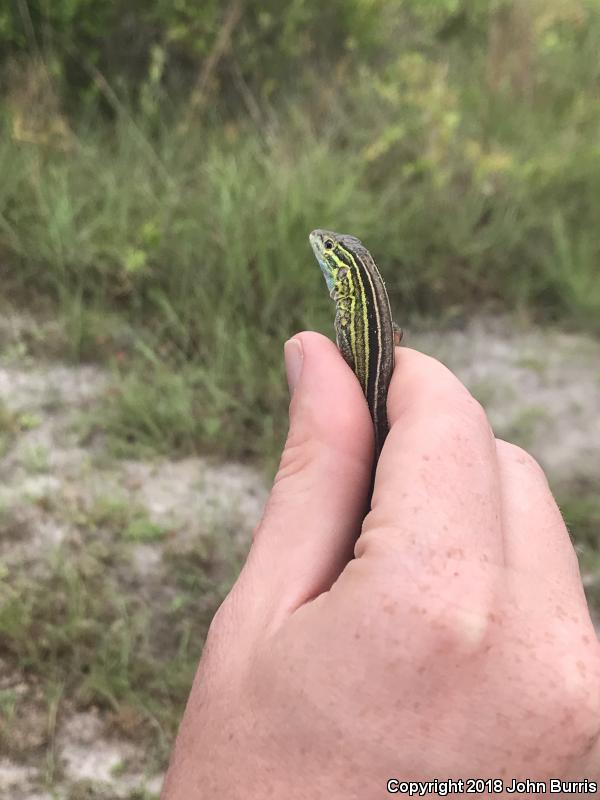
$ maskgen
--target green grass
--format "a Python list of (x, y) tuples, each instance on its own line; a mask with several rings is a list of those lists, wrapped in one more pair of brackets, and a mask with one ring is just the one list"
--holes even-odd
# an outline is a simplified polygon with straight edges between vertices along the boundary
[(22, 455), (21, 460), (28, 473), (44, 473), (49, 471), (50, 467), (50, 453), (47, 447), (43, 445), (33, 445), (26, 450)]
[[(557, 74), (541, 88), (533, 105), (509, 94), (492, 94), (473, 71), (462, 72), (460, 57), (441, 52), (430, 59), (409, 50), (377, 75), (367, 68), (325, 102), (323, 86), (281, 110), (271, 122), (209, 115), (190, 129), (180, 128), (185, 108), (167, 104), (156, 118), (122, 108), (112, 122), (96, 115), (69, 120), (71, 133), (58, 145), (17, 139), (13, 112), (0, 106), (3, 129), (0, 139), (0, 268), (7, 295), (61, 321), (58, 333), (32, 342), (31, 348), (109, 363), (119, 378), (101, 417), (91, 421), (91, 432), (106, 433), (120, 452), (199, 452), (251, 458), (271, 457), (282, 442), (287, 398), (280, 353), (285, 340), (302, 327), (332, 333), (332, 306), (308, 245), (307, 234), (316, 225), (357, 233), (372, 250), (387, 281), (396, 318), (409, 327), (411, 316), (471, 313), (485, 304), (540, 320), (561, 320), (563, 325), (599, 330), (600, 170), (597, 149), (600, 114), (597, 104), (565, 100)], [(45, 122), (51, 129), (56, 109)]]
[(21, 432), (33, 429), (39, 425), (40, 420), (37, 415), (26, 412), (15, 412), (0, 399), (0, 458), (4, 455), (12, 445), (17, 437)]
[[(221, 552), (214, 542), (207, 542), (205, 555), (197, 551), (166, 555), (164, 572), (142, 579), (132, 570), (127, 546), (105, 538), (82, 546), (71, 542), (58, 549), (46, 563), (42, 575), (8, 572), (0, 577), (0, 642), (6, 667), (18, 670), (30, 689), (24, 696), (4, 691), (0, 697), (1, 719), (0, 738), (15, 755), (26, 756), (32, 746), (26, 735), (11, 742), (10, 719), (22, 718), (21, 729), (26, 730), (27, 707), (37, 698), (37, 708), (47, 705), (49, 715), (53, 704), (68, 700), (69, 708), (102, 708), (120, 733), (145, 744), (148, 769), (164, 766), (192, 679), (208, 625), (233, 576), (236, 560), (232, 553)], [(51, 756), (51, 730), (40, 735)], [(39, 729), (34, 742), (40, 745)]]
[[(146, 508), (117, 493), (90, 495), (69, 492), (42, 500), (41, 514), (72, 531), (58, 548), (36, 555), (35, 564), (23, 569), (0, 566), (0, 645), (5, 673), (19, 675), (17, 691), (11, 687), (0, 692), (0, 747), (17, 761), (46, 756), (45, 780), (49, 788), (61, 780), (61, 767), (54, 759), (54, 738), (57, 721), (76, 710), (99, 709), (112, 734), (131, 739), (143, 746), (144, 763), (134, 765), (152, 775), (165, 766), (211, 618), (237, 573), (242, 553), (226, 521), (218, 521), (194, 544), (170, 546), (165, 525), (154, 522)], [(0, 516), (0, 540), (15, 547), (26, 547), (33, 523), (21, 521), (22, 508), (6, 506)], [(147, 575), (136, 568), (135, 549), (139, 543), (161, 543), (161, 559)], [(83, 784), (71, 787), (73, 791), (89, 791)]]
[[(97, 784), (92, 781), (79, 781), (74, 785), (69, 786), (68, 800), (114, 800), (114, 794), (112, 789), (101, 789)], [(128, 793), (119, 795), (125, 800), (159, 800), (159, 796), (144, 789), (135, 789)]]
[(109, 531), (125, 540), (141, 542), (148, 542), (162, 540), (169, 531), (169, 527), (151, 519), (146, 509), (141, 505), (133, 503), (130, 498), (116, 494), (98, 495), (84, 505), (76, 504), (68, 510), (67, 514), (74, 523), (88, 531)]

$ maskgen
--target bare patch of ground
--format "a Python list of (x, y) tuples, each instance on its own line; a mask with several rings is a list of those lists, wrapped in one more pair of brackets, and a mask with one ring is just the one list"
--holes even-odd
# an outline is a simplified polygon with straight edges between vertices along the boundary
[(57, 750), (61, 754), (64, 782), (68, 784), (86, 783), (99, 785), (101, 789), (109, 790), (115, 798), (130, 796), (133, 791), (143, 790), (152, 795), (159, 794), (162, 783), (162, 775), (145, 775), (142, 767), (144, 760), (142, 750), (130, 741), (107, 733), (105, 724), (98, 714), (93, 712), (81, 712), (72, 714), (61, 728), (57, 741)]

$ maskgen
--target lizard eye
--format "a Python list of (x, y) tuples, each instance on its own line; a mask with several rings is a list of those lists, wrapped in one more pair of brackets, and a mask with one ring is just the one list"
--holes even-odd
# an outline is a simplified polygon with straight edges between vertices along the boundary
[(326, 250), (330, 250), (333, 249), (334, 245), (333, 241), (330, 239), (326, 239), (324, 242), (324, 247)]

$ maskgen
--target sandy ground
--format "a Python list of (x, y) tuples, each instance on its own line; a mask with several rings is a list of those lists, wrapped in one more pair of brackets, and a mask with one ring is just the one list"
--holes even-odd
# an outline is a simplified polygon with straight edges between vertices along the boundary
[[(0, 328), (0, 402), (13, 411), (31, 416), (31, 428), (21, 432), (0, 462), (0, 506), (22, 507), (23, 536), (0, 542), (0, 561), (7, 569), (32, 569), (69, 531), (31, 497), (63, 492), (89, 497), (101, 481), (104, 493), (112, 486), (146, 507), (152, 520), (177, 520), (178, 535), (193, 543), (201, 535), (208, 521), (234, 523), (239, 536), (246, 538), (259, 519), (267, 490), (258, 473), (239, 464), (210, 465), (205, 459), (134, 461), (117, 461), (99, 474), (94, 467), (96, 454), (80, 444), (72, 422), (81, 411), (101, 403), (112, 382), (110, 375), (90, 366), (75, 367), (29, 359), (18, 346), (22, 319), (5, 319)], [(600, 341), (580, 335), (534, 329), (516, 330), (505, 318), (491, 321), (473, 321), (463, 329), (439, 333), (407, 333), (404, 343), (439, 357), (455, 371), (485, 406), (497, 433), (528, 448), (541, 462), (555, 487), (572, 485), (579, 481), (599, 483), (600, 468)], [(84, 797), (129, 798), (133, 790), (146, 791), (145, 797), (159, 796), (162, 776), (119, 770), (119, 764), (143, 762), (135, 744), (108, 733), (99, 713), (75, 712), (62, 716), (55, 738), (55, 757), (61, 766), (61, 779), (51, 792), (42, 788), (45, 765), (22, 764), (0, 755), (0, 797), (12, 800), (70, 800), (77, 782), (86, 781), (99, 791)], [(161, 543), (137, 544), (134, 563), (141, 575), (150, 575), (161, 561)], [(0, 685), (26, 689), (17, 676), (8, 675), (0, 660)]]

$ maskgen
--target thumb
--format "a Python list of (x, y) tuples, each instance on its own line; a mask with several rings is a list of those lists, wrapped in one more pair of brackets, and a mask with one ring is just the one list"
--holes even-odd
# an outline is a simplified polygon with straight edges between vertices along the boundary
[(286, 367), (292, 394), (289, 432), (276, 477), (241, 580), (255, 599), (260, 595), (271, 607), (271, 616), (287, 615), (308, 600), (329, 589), (352, 556), (354, 544), (359, 534), (366, 507), (373, 453), (373, 435), (370, 415), (358, 381), (332, 342), (320, 334), (305, 332), (287, 342), (285, 348)]

